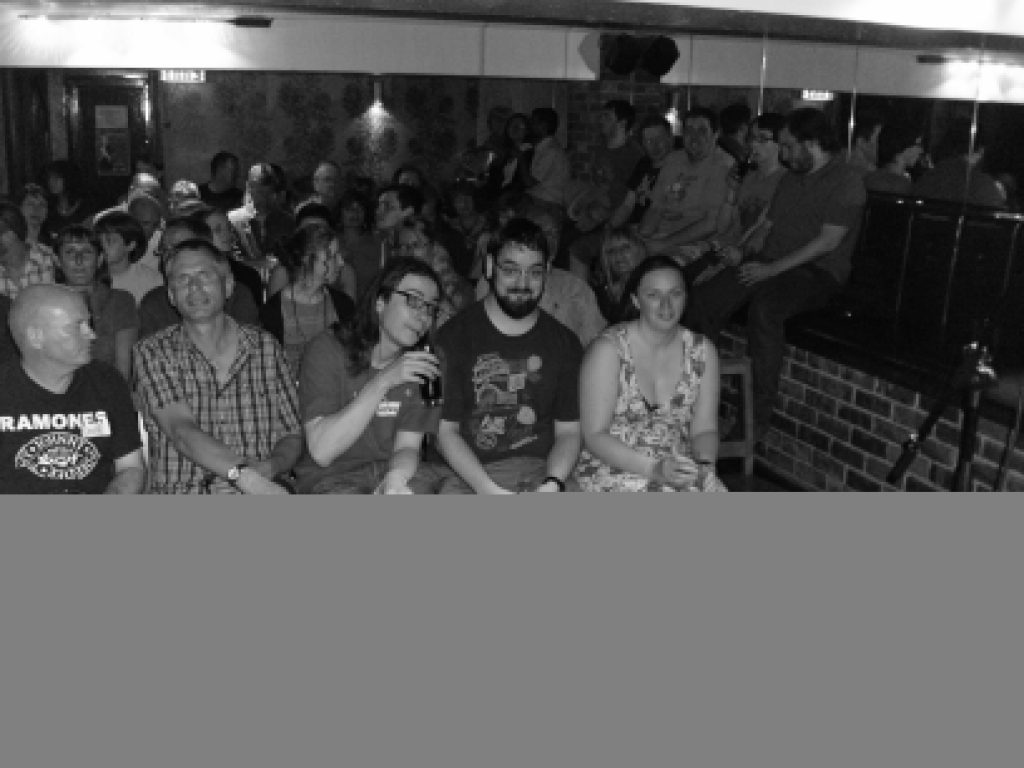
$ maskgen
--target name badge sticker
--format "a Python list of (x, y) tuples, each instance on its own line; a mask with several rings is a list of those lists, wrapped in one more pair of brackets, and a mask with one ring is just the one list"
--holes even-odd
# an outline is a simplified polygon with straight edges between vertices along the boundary
[(380, 402), (377, 408), (376, 415), (385, 418), (392, 418), (398, 415), (400, 407), (400, 402), (396, 401), (389, 401), (385, 400)]

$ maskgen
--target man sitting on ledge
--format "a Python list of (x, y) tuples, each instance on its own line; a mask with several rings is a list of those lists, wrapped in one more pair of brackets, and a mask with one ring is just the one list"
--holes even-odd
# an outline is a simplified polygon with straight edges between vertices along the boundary
[(780, 135), (781, 161), (792, 171), (780, 181), (766, 218), (770, 228), (761, 250), (744, 258), (738, 247), (726, 247), (723, 258), (731, 266), (695, 289), (683, 325), (707, 334), (717, 345), (721, 328), (736, 310), (749, 303), (747, 329), (755, 398), (755, 440), (762, 442), (769, 428), (785, 351), (784, 322), (794, 315), (824, 306), (847, 280), (866, 195), (861, 176), (843, 160), (835, 133), (822, 112), (811, 107), (792, 111)]

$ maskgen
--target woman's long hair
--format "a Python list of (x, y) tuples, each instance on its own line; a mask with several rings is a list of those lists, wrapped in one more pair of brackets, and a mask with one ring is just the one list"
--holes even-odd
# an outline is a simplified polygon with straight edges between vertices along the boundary
[(315, 245), (328, 247), (335, 234), (330, 228), (318, 225), (308, 225), (297, 230), (285, 243), (283, 263), (289, 275), (291, 283), (296, 283), (304, 273), (310, 270), (312, 261), (315, 255), (309, 251), (310, 246)]
[(369, 367), (372, 350), (380, 339), (379, 320), (376, 309), (377, 298), (388, 299), (407, 275), (416, 275), (433, 281), (438, 290), (438, 296), (443, 295), (443, 287), (437, 274), (430, 266), (414, 258), (402, 257), (392, 260), (374, 279), (360, 296), (352, 320), (337, 324), (335, 332), (337, 338), (348, 354), (348, 373), (354, 377)]

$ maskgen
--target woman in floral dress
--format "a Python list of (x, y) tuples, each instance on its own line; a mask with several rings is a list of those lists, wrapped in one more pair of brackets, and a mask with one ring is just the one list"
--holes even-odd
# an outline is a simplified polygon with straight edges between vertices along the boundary
[(653, 256), (642, 262), (633, 272), (626, 289), (638, 311), (639, 318), (610, 327), (589, 346), (581, 368), (580, 405), (583, 448), (576, 470), (576, 479), (584, 491), (726, 491), (715, 473), (719, 387), (717, 351), (709, 340), (679, 325), (686, 299), (686, 288), (681, 267), (668, 256)]

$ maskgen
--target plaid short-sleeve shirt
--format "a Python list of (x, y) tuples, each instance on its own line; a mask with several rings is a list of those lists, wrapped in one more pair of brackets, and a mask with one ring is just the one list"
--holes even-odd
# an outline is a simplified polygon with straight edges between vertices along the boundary
[(225, 383), (218, 383), (214, 367), (189, 338), (181, 324), (176, 324), (138, 342), (133, 349), (134, 390), (149, 438), (150, 492), (167, 494), (230, 493), (238, 492), (225, 480), (217, 477), (176, 450), (169, 437), (159, 428), (153, 413), (175, 401), (188, 406), (200, 429), (251, 460), (266, 460), (281, 437), (301, 433), (296, 388), (282, 348), (272, 336), (252, 326), (237, 324), (239, 339), (238, 352)]

